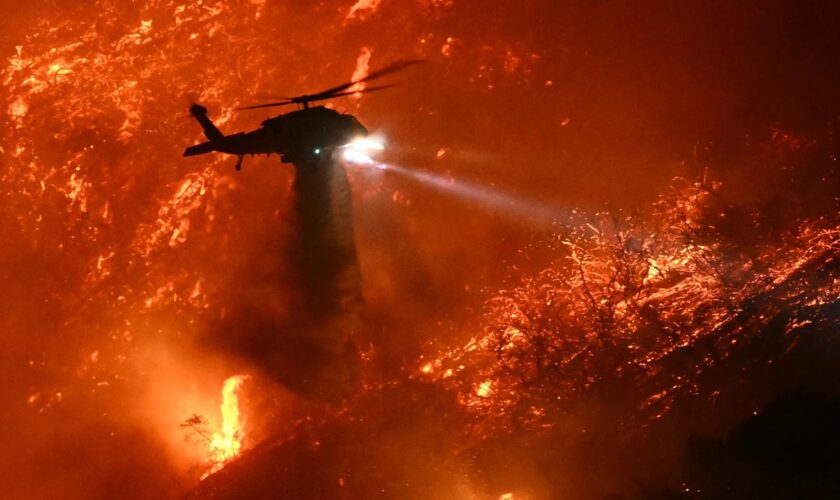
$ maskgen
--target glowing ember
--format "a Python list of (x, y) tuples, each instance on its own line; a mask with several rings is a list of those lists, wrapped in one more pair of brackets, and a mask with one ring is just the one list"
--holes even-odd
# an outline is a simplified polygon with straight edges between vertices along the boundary
[(492, 381), (486, 380), (480, 384), (476, 390), (476, 395), (480, 397), (485, 398), (489, 396), (491, 392), (492, 386)]

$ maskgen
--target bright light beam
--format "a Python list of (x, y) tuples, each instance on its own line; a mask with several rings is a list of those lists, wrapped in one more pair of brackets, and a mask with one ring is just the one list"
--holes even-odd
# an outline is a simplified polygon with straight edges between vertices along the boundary
[(344, 160), (351, 165), (370, 168), (392, 172), (448, 195), (453, 195), (520, 221), (524, 221), (533, 225), (552, 226), (559, 222), (572, 223), (579, 219), (577, 211), (547, 206), (510, 193), (506, 193), (478, 184), (461, 181), (435, 173), (379, 162), (370, 156), (384, 150), (384, 139), (377, 135), (357, 139), (342, 147)]
[(374, 152), (384, 150), (384, 141), (380, 138), (370, 136), (357, 139), (350, 143), (338, 148), (343, 150), (343, 158), (349, 163), (357, 165), (371, 165), (376, 162), (370, 156)]
[(382, 170), (394, 173), (445, 194), (455, 196), (514, 219), (518, 221), (540, 226), (552, 226), (558, 223), (571, 223), (580, 218), (576, 211), (548, 206), (510, 193), (506, 193), (479, 184), (456, 180), (452, 178), (438, 174), (375, 161), (367, 155), (359, 155), (355, 153), (343, 156), (351, 165)]

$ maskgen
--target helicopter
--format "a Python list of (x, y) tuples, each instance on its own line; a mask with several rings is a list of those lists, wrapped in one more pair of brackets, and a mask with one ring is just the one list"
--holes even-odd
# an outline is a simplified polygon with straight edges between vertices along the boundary
[(310, 106), (311, 103), (356, 94), (378, 91), (393, 87), (395, 85), (382, 85), (353, 91), (356, 85), (377, 79), (423, 61), (419, 60), (403, 60), (391, 64), (360, 79), (339, 85), (316, 93), (287, 98), (280, 101), (234, 108), (238, 111), (275, 107), (298, 104), (298, 110), (276, 116), (263, 121), (259, 129), (227, 135), (223, 134), (207, 116), (207, 108), (197, 103), (190, 106), (190, 113), (200, 124), (208, 141), (186, 148), (183, 155), (187, 157), (214, 152), (219, 152), (239, 156), (235, 169), (240, 171), (244, 155), (269, 154), (279, 154), (282, 162), (298, 165), (314, 165), (330, 157), (333, 151), (367, 136), (368, 132), (353, 115), (340, 113), (324, 106)]

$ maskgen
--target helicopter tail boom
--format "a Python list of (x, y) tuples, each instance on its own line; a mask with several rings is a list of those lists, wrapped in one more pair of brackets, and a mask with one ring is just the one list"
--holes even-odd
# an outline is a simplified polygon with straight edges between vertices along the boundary
[(198, 155), (216, 151), (218, 145), (212, 141), (209, 141), (196, 145), (186, 148), (183, 154), (185, 157)]
[(212, 122), (207, 116), (207, 110), (205, 107), (198, 104), (193, 104), (190, 108), (190, 112), (203, 128), (205, 136), (211, 141), (217, 141), (222, 140), (225, 136)]

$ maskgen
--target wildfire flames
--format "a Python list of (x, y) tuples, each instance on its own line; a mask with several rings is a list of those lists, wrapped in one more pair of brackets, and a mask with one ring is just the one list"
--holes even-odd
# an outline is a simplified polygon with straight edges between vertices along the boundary
[[(2, 489), (9, 498), (276, 498), (444, 498), (497, 499), (599, 498), (618, 492), (637, 499), (661, 488), (692, 499), (731, 491), (717, 464), (744, 468), (752, 484), (787, 493), (786, 470), (813, 491), (835, 491), (816, 481), (821, 464), (782, 450), (810, 468), (807, 474), (746, 460), (768, 449), (749, 425), (768, 430), (775, 396), (803, 387), (837, 398), (837, 361), (840, 342), (840, 138), (833, 62), (837, 31), (821, 23), (840, 16), (788, 7), (761, 8), (688, 2), (666, 9), (539, 2), (471, 2), (455, 0), (334, 0), (307, 5), (259, 0), (36, 2), (6, 10), (14, 17), (0, 41), (0, 325), (4, 338), (3, 428), (10, 432), (0, 455)], [(396, 88), (327, 102), (374, 131), (365, 145), (383, 159), (346, 148), (354, 214), (339, 222), (359, 262), (348, 282), (360, 275), (365, 301), (315, 296), (316, 305), (341, 304), (340, 312), (302, 307), (298, 254), (304, 220), (294, 208), (304, 190), (277, 158), (246, 158), (240, 173), (225, 156), (180, 157), (202, 134), (186, 110), (199, 101), (224, 133), (255, 129), (269, 114), (231, 112), (237, 106), (317, 91), (402, 59), (426, 59), (423, 69), (395, 75)], [(791, 13), (820, 20), (800, 46), (765, 25), (771, 17), (784, 25)], [(790, 424), (783, 438), (809, 427)], [(765, 62), (769, 43), (779, 52)]]
[(210, 443), (210, 450), (212, 454), (210, 461), (213, 465), (204, 477), (217, 471), (222, 468), (224, 464), (235, 458), (240, 453), (243, 434), (243, 422), (240, 416), (239, 400), (237, 392), (242, 384), (248, 377), (244, 375), (236, 375), (225, 380), (222, 391), (221, 415), (222, 419), (221, 431), (213, 434)]

